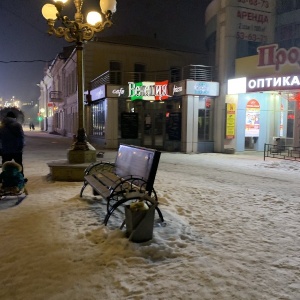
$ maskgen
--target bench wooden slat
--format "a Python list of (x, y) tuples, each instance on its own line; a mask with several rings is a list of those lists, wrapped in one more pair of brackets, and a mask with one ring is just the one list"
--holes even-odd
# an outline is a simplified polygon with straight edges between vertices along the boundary
[(120, 192), (122, 191), (121, 186), (117, 186), (117, 184), (120, 180), (120, 177), (112, 173), (105, 172), (101, 172), (103, 173), (93, 174), (93, 175), (96, 179), (100, 181), (102, 185), (107, 186), (105, 187), (114, 189), (114, 192)]
[(107, 198), (108, 198), (110, 194), (110, 190), (98, 180), (92, 175), (86, 175), (84, 178), (94, 190), (102, 196), (102, 197)]
[(115, 180), (113, 180), (104, 175), (101, 171), (101, 173), (93, 174), (94, 178), (99, 181), (108, 188), (110, 188), (110, 187), (115, 185)]
[(105, 172), (101, 172), (100, 175), (101, 175), (101, 179), (100, 179), (101, 181), (103, 177), (106, 177), (106, 179), (111, 181), (112, 183), (116, 183), (120, 178), (120, 177), (113, 173), (104, 171)]

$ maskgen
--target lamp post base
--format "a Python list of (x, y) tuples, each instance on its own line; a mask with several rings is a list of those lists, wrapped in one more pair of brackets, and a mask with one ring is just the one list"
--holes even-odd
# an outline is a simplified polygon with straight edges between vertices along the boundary
[(67, 157), (68, 160), (70, 164), (76, 164), (89, 163), (96, 162), (96, 149), (91, 145), (87, 142), (86, 141), (85, 145), (74, 145), (74, 147), (73, 148), (68, 150)]
[(56, 181), (80, 182), (84, 182), (84, 172), (86, 168), (90, 165), (90, 163), (74, 164), (70, 164), (67, 159), (63, 160), (59, 160), (51, 161), (47, 163), (49, 168), (50, 168), (50, 172), (51, 180)]
[(84, 128), (79, 128), (78, 131), (75, 142), (73, 143), (72, 148), (68, 150), (67, 157), (70, 164), (76, 164), (89, 163), (96, 162), (96, 150), (91, 144), (86, 141), (86, 134)]
[(92, 163), (96, 162), (96, 149), (87, 142), (83, 145), (81, 144), (79, 145), (75, 143), (71, 146), (74, 148), (68, 150), (67, 155), (67, 159), (48, 162), (49, 167), (52, 180), (59, 181), (84, 181), (84, 172), (87, 167)]

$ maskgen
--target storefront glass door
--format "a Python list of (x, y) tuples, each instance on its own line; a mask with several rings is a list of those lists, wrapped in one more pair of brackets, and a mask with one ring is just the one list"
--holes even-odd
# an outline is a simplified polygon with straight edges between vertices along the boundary
[(165, 105), (162, 101), (157, 103), (149, 103), (150, 105), (145, 105), (144, 116), (144, 125), (142, 142), (143, 140), (143, 146), (153, 148), (163, 148), (164, 144), (165, 126), (164, 127), (165, 121)]

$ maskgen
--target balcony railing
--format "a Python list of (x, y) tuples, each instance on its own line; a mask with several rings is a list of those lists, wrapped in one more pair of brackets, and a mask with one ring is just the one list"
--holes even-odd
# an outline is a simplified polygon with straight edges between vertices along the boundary
[(264, 144), (264, 159), (265, 161), (267, 157), (280, 159), (296, 161), (300, 162), (300, 147), (287, 146), (278, 144), (274, 145), (275, 144)]
[(213, 81), (213, 68), (208, 66), (200, 65), (188, 65), (190, 66), (183, 67), (182, 71), (183, 73), (183, 79), (192, 79), (196, 81)]
[(96, 78), (90, 82), (90, 88), (94, 89), (101, 85), (108, 84), (124, 85), (130, 82), (153, 81), (162, 81), (167, 80), (170, 82), (175, 82), (187, 79), (198, 81), (215, 81), (215, 71), (214, 67), (201, 65), (189, 65), (182, 68), (173, 68), (169, 70), (158, 71), (150, 72), (131, 72), (111, 71), (107, 71)]

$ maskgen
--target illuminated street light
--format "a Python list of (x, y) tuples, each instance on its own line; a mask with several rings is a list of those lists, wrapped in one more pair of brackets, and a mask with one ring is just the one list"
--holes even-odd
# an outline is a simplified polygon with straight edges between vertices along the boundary
[[(73, 0), (76, 10), (73, 21), (61, 14), (67, 0), (53, 0), (53, 4), (45, 4), (42, 9), (42, 13), (48, 24), (48, 34), (60, 37), (64, 37), (66, 41), (71, 43), (76, 42), (77, 63), (78, 99), (78, 129), (76, 141), (70, 151), (74, 150), (73, 154), (69, 155), (69, 162), (71, 159), (75, 163), (91, 162), (96, 160), (96, 154), (94, 158), (90, 158), (84, 152), (88, 150), (95, 150), (86, 140), (86, 135), (84, 127), (84, 93), (83, 54), (83, 47), (84, 43), (93, 39), (95, 33), (99, 32), (112, 25), (111, 19), (112, 15), (116, 10), (116, 0), (100, 0), (101, 13), (97, 12), (91, 12), (87, 15), (86, 22), (84, 22), (84, 18), (81, 12), (84, 0)], [(56, 20), (59, 20), (62, 26), (55, 27)], [(74, 160), (72, 158), (74, 153)]]

